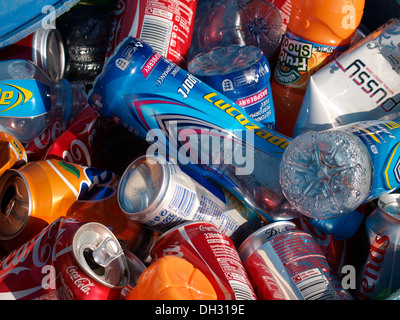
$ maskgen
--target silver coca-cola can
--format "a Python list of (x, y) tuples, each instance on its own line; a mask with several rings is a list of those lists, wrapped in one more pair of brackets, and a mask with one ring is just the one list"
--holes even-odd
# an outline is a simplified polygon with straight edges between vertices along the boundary
[(240, 247), (238, 251), (258, 298), (262, 300), (352, 300), (350, 293), (343, 289), (338, 275), (331, 269), (321, 248), (310, 234), (297, 228), (294, 223), (287, 221), (281, 221), (269, 224), (255, 232), (246, 239)]
[(95, 222), (86, 222), (73, 218), (60, 218), (51, 224), (30, 241), (21, 246), (2, 259), (0, 263), (0, 300), (114, 300), (121, 299), (122, 290), (128, 285), (130, 280), (129, 269), (124, 253), (118, 241), (110, 230), (102, 224)]
[(23, 39), (5, 48), (0, 51), (0, 61), (16, 59), (25, 59), (33, 62), (43, 70), (49, 76), (52, 81), (57, 82), (63, 78), (65, 66), (65, 56), (63, 40), (59, 31), (55, 27), (51, 28), (40, 28)]
[(357, 294), (359, 299), (364, 300), (369, 300), (384, 299), (400, 288), (400, 194), (394, 193), (382, 196), (378, 200), (377, 207), (366, 219), (365, 224), (369, 245), (369, 252), (365, 260), (364, 264), (357, 277)]

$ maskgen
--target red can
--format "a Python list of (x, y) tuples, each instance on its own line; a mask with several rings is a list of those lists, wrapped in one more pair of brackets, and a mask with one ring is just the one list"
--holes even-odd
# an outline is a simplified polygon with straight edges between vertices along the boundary
[(212, 284), (217, 294), (217, 300), (255, 300), (256, 297), (247, 274), (243, 266), (236, 249), (231, 239), (227, 236), (222, 234), (218, 231), (217, 227), (210, 223), (200, 222), (189, 222), (175, 227), (160, 236), (152, 249), (151, 254), (153, 261), (163, 256), (172, 255), (183, 258), (192, 263), (194, 267), (202, 271), (207, 278)]
[(33, 239), (20, 247), (7, 256), (3, 258), (0, 264), (0, 299), (27, 300), (103, 300), (120, 299), (122, 290), (129, 284), (129, 272), (126, 259), (118, 241), (109, 229), (103, 225), (95, 222), (84, 222), (78, 219), (68, 218), (70, 219), (60, 218), (47, 227)]
[(64, 47), (62, 38), (60, 32), (55, 28), (40, 28), (23, 39), (5, 48), (0, 51), (0, 61), (15, 59), (25, 59), (33, 62), (49, 75), (51, 81), (58, 82), (64, 77), (65, 62)]
[(147, 0), (143, 1), (131, 0), (119, 0), (115, 16), (112, 23), (112, 28), (109, 43), (107, 50), (107, 56), (111, 55), (119, 43), (129, 35), (147, 43), (157, 52), (181, 67), (185, 66), (188, 53), (191, 43), (197, 4), (197, 0)]

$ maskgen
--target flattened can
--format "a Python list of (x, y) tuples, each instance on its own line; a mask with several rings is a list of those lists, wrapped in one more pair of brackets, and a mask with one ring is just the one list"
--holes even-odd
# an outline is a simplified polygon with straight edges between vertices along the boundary
[(369, 251), (364, 264), (357, 278), (357, 292), (358, 298), (362, 300), (377, 299), (384, 299), (400, 288), (400, 252), (399, 248), (400, 236), (400, 194), (394, 193), (380, 197), (378, 201), (378, 207), (367, 218), (365, 223), (369, 244)]
[(27, 155), (26, 151), (24, 147), (16, 138), (9, 134), (5, 132), (0, 132), (0, 176), (8, 169), (13, 168), (17, 168), (27, 163), (28, 161)]
[(140, 39), (148, 44), (161, 55), (184, 68), (191, 43), (197, 4), (197, 0), (151, 0), (138, 1), (132, 0), (119, 0), (117, 6), (115, 16), (112, 22), (112, 28), (107, 51), (107, 57), (111, 55), (122, 40), (129, 36)]
[[(260, 227), (257, 215), (250, 210), (245, 210), (243, 205), (238, 201), (234, 201), (227, 193), (219, 195), (224, 199), (219, 198), (211, 191), (181, 170), (180, 165), (167, 161), (164, 157), (145, 155), (134, 160), (121, 177), (118, 189), (118, 201), (121, 208), (131, 220), (139, 222), (146, 225), (157, 232), (162, 233), (181, 223), (189, 221), (206, 221), (214, 224), (220, 232), (232, 238), (235, 244), (239, 244), (251, 233)], [(215, 191), (221, 191), (217, 187), (213, 186)]]
[(119, 299), (122, 291), (129, 283), (129, 269), (123, 251), (115, 237), (109, 229), (103, 225), (95, 222), (85, 222), (79, 219), (67, 218), (59, 218), (44, 229), (35, 237), (2, 259), (0, 266), (0, 300), (92, 300)]
[(33, 62), (44, 71), (45, 71), (52, 81), (59, 82), (64, 76), (65, 63), (64, 44), (60, 32), (55, 28), (40, 28), (23, 39), (5, 48), (0, 51), (0, 60), (25, 59)]
[(263, 300), (353, 300), (352, 296), (341, 287), (340, 279), (331, 269), (322, 250), (309, 233), (297, 229), (294, 223), (286, 221), (272, 223), (261, 228), (246, 239), (240, 247), (238, 251), (250, 278), (258, 299)]
[[(90, 221), (96, 221), (107, 223), (114, 232), (119, 231), (122, 236), (131, 235), (130, 245), (135, 247), (141, 228), (139, 224), (125, 218), (118, 206), (116, 196), (116, 187), (119, 177), (111, 171), (77, 165), (59, 160), (52, 159), (30, 162), (17, 169), (8, 169), (0, 178), (0, 230), (0, 236), (1, 244), (6, 251), (10, 252), (20, 245), (30, 240), (35, 236), (45, 227), (59, 218), (65, 216), (75, 216)], [(100, 211), (106, 209), (106, 212)], [(125, 232), (126, 228), (130, 229)]]
[(218, 300), (257, 300), (247, 274), (243, 266), (236, 249), (232, 241), (228, 236), (221, 234), (213, 224), (204, 222), (189, 222), (176, 227), (164, 233), (160, 236), (152, 249), (151, 254), (154, 261), (161, 257), (171, 255), (183, 258), (191, 263), (204, 274), (214, 287)]

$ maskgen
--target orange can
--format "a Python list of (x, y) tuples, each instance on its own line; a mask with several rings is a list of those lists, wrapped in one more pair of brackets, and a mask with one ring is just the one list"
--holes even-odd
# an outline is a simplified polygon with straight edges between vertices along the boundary
[(65, 216), (72, 216), (91, 222), (99, 222), (109, 227), (120, 241), (129, 249), (135, 249), (138, 241), (142, 236), (143, 229), (140, 224), (128, 220), (121, 211), (117, 203), (116, 190), (120, 177), (111, 171), (78, 165), (63, 161), (52, 159), (30, 162), (17, 169), (7, 169), (0, 178), (0, 235), (1, 245), (9, 252), (31, 239), (45, 227), (59, 218)]
[(140, 276), (137, 285), (126, 296), (126, 300), (217, 300), (217, 295), (211, 283), (202, 272), (185, 259), (175, 256), (164, 256), (151, 264)]
[(23, 165), (28, 161), (26, 151), (24, 147), (16, 138), (9, 134), (4, 132), (0, 132), (0, 175), (2, 175), (5, 170)]

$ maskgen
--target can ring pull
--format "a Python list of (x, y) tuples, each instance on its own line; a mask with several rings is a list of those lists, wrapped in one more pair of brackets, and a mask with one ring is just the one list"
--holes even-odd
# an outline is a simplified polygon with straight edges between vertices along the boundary
[(93, 258), (96, 263), (101, 266), (104, 267), (108, 266), (110, 263), (119, 257), (123, 254), (123, 250), (122, 249), (116, 241), (110, 237), (106, 237), (102, 242), (94, 251), (93, 249)]

